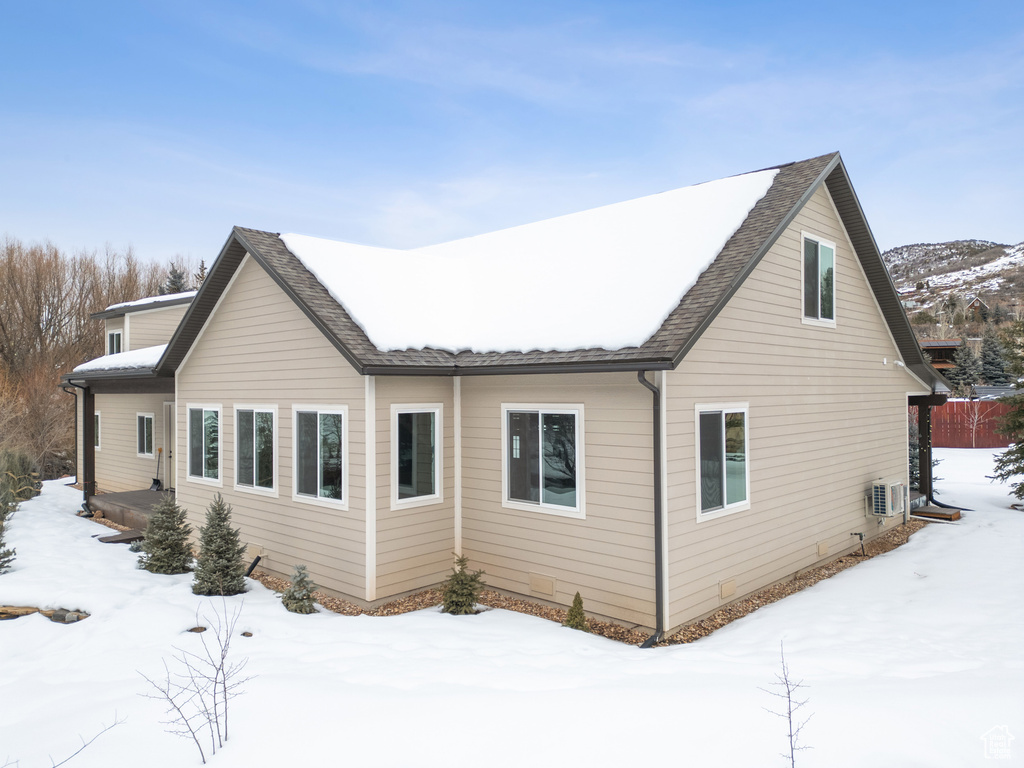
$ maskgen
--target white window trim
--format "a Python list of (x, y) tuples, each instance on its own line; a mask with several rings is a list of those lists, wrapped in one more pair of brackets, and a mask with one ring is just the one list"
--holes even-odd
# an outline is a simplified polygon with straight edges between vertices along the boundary
[(101, 432), (102, 420), (100, 411), (94, 411), (95, 424), (94, 433), (94, 451), (101, 451)]
[[(586, 519), (585, 482), (584, 406), (580, 403), (541, 404), (537, 403), (501, 403), (501, 479), (502, 507), (512, 509), (578, 519)], [(534, 503), (510, 499), (508, 485), (508, 445), (507, 432), (509, 411), (535, 411), (541, 413), (550, 413), (575, 414), (576, 418), (577, 490), (577, 505), (575, 509), (545, 503), (541, 501)]]
[[(801, 230), (800, 247), (800, 312), (802, 324), (833, 329), (837, 326), (838, 310), (838, 250), (835, 243), (814, 233)], [(833, 319), (811, 318), (804, 315), (805, 262), (804, 249), (807, 238), (813, 240), (820, 245), (833, 248)]]
[[(136, 437), (137, 457), (141, 458), (150, 459), (154, 458), (156, 454), (155, 416), (154, 413), (140, 412), (136, 412)], [(153, 447), (153, 452), (149, 453), (138, 452), (139, 437), (138, 428), (138, 419), (141, 417), (150, 419), (151, 440)]]
[[(280, 425), (278, 417), (278, 409), (276, 404), (243, 404), (235, 403), (234, 408), (234, 449), (235, 465), (233, 475), (234, 489), (239, 492), (274, 498), (279, 497), (279, 440)], [(250, 410), (254, 412), (272, 413), (273, 423), (272, 448), (273, 456), (273, 484), (271, 488), (265, 488), (260, 486), (240, 484), (237, 477), (238, 473), (238, 442), (240, 431), (238, 427), (238, 412), (244, 410)]]
[[(347, 405), (333, 404), (293, 404), (292, 409), (292, 499), (299, 503), (348, 512), (350, 495), (349, 478), (349, 410)], [(299, 412), (313, 412), (322, 413), (342, 414), (342, 499), (335, 500), (301, 494), (297, 492), (298, 478), (298, 431), (297, 420)]]
[[(397, 510), (443, 503), (442, 469), (443, 459), (443, 436), (444, 430), (443, 403), (430, 403), (426, 404), (391, 404), (390, 464), (391, 510)], [(408, 413), (423, 413), (425, 412), (433, 413), (435, 421), (434, 470), (434, 483), (435, 493), (406, 499), (399, 499), (398, 476), (398, 415)]]
[(106, 352), (108, 355), (117, 353), (111, 351), (112, 343), (111, 344), (112, 338), (116, 336), (119, 340), (120, 352), (126, 351), (124, 347), (124, 336), (122, 330), (118, 329), (119, 330), (108, 331), (106, 339), (107, 343), (106, 348)]
[[(698, 403), (694, 405), (695, 466), (695, 493), (696, 519), (698, 523), (705, 522), (750, 509), (751, 505), (750, 468), (751, 467), (749, 402), (729, 402), (727, 403)], [(745, 465), (746, 497), (744, 501), (734, 503), (712, 511), (705, 512), (701, 509), (700, 414), (708, 412), (736, 413), (741, 411), (744, 415), (746, 460)]]
[[(186, 481), (191, 483), (216, 487), (223, 487), (224, 467), (224, 437), (225, 429), (222, 404), (200, 403), (186, 403), (185, 431), (186, 443)], [(200, 409), (214, 411), (218, 413), (218, 477), (214, 479), (203, 476), (196, 476), (191, 474), (191, 458), (192, 450), (190, 409)]]

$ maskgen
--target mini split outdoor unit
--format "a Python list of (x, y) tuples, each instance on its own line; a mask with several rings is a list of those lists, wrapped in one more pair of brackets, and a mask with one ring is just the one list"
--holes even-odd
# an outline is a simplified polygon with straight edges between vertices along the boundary
[(870, 513), (876, 516), (891, 517), (902, 514), (904, 510), (904, 485), (901, 481), (885, 480), (873, 481), (869, 502)]

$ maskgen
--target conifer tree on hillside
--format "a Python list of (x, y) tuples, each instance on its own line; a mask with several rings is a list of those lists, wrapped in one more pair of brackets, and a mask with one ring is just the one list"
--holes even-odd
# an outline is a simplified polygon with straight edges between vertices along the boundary
[(166, 492), (154, 509), (154, 515), (149, 519), (142, 547), (142, 554), (139, 559), (139, 566), (153, 573), (164, 574), (180, 574), (190, 571), (193, 558), (189, 541), (192, 529), (187, 522), (185, 509), (178, 505), (173, 495)]
[(995, 333), (988, 329), (983, 337), (980, 358), (981, 376), (989, 385), (998, 386), (1003, 386), (1010, 383), (1011, 379), (1006, 370), (1006, 363), (1004, 359), (1004, 351), (1001, 343)]
[(978, 359), (964, 340), (956, 350), (954, 357), (955, 367), (949, 370), (946, 376), (954, 387), (954, 393), (958, 395), (964, 395), (968, 393), (972, 385), (978, 383), (981, 369)]
[(239, 531), (230, 526), (231, 507), (218, 492), (207, 510), (206, 523), (200, 530), (200, 553), (198, 557), (193, 583), (193, 594), (210, 596), (239, 594), (245, 591), (243, 558), (246, 547), (240, 542)]
[[(1024, 320), (1014, 320), (1011, 325), (1007, 337), (1011, 342), (1007, 348), (1007, 355), (1010, 362), (1010, 371), (1015, 390), (1013, 394), (998, 400), (1010, 407), (1009, 412), (1000, 419), (1000, 425), (997, 431), (1008, 437), (1012, 442), (1009, 448), (996, 458), (994, 479), (1009, 481), (1024, 475), (1024, 385), (1021, 380), (1024, 374)], [(1011, 483), (1012, 493), (1019, 499), (1024, 499), (1024, 481), (1019, 480)]]

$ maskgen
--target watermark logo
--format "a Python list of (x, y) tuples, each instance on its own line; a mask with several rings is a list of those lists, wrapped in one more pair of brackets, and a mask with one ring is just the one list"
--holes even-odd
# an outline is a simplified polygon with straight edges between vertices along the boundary
[(986, 759), (1001, 760), (1007, 760), (1011, 758), (1011, 743), (1015, 738), (1010, 732), (1007, 726), (996, 726), (992, 728), (980, 737), (984, 744), (984, 755)]

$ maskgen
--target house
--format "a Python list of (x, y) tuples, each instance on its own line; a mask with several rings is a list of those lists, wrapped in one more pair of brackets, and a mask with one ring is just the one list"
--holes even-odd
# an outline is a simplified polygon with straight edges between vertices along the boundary
[(929, 356), (931, 364), (936, 370), (943, 372), (956, 367), (955, 356), (957, 350), (963, 343), (962, 338), (954, 339), (928, 339), (920, 340), (920, 345), (924, 351)]
[[(939, 404), (942, 379), (923, 358), (838, 153), (410, 252), (235, 228), (167, 344), (109, 355), (78, 368), (66, 381), (80, 388), (85, 491), (148, 487), (155, 464), (150, 446), (167, 447), (167, 479), (196, 526), (216, 492), (233, 504), (233, 520), (266, 569), (281, 576), (303, 562), (322, 588), (369, 606), (434, 585), (450, 572), (453, 552), (465, 554), (493, 588), (564, 606), (578, 590), (592, 614), (651, 628), (655, 637), (761, 587), (828, 560), (900, 521), (866, 513), (866, 493), (879, 477), (907, 482), (907, 405)], [(93, 413), (99, 413), (99, 437), (92, 438)]]

